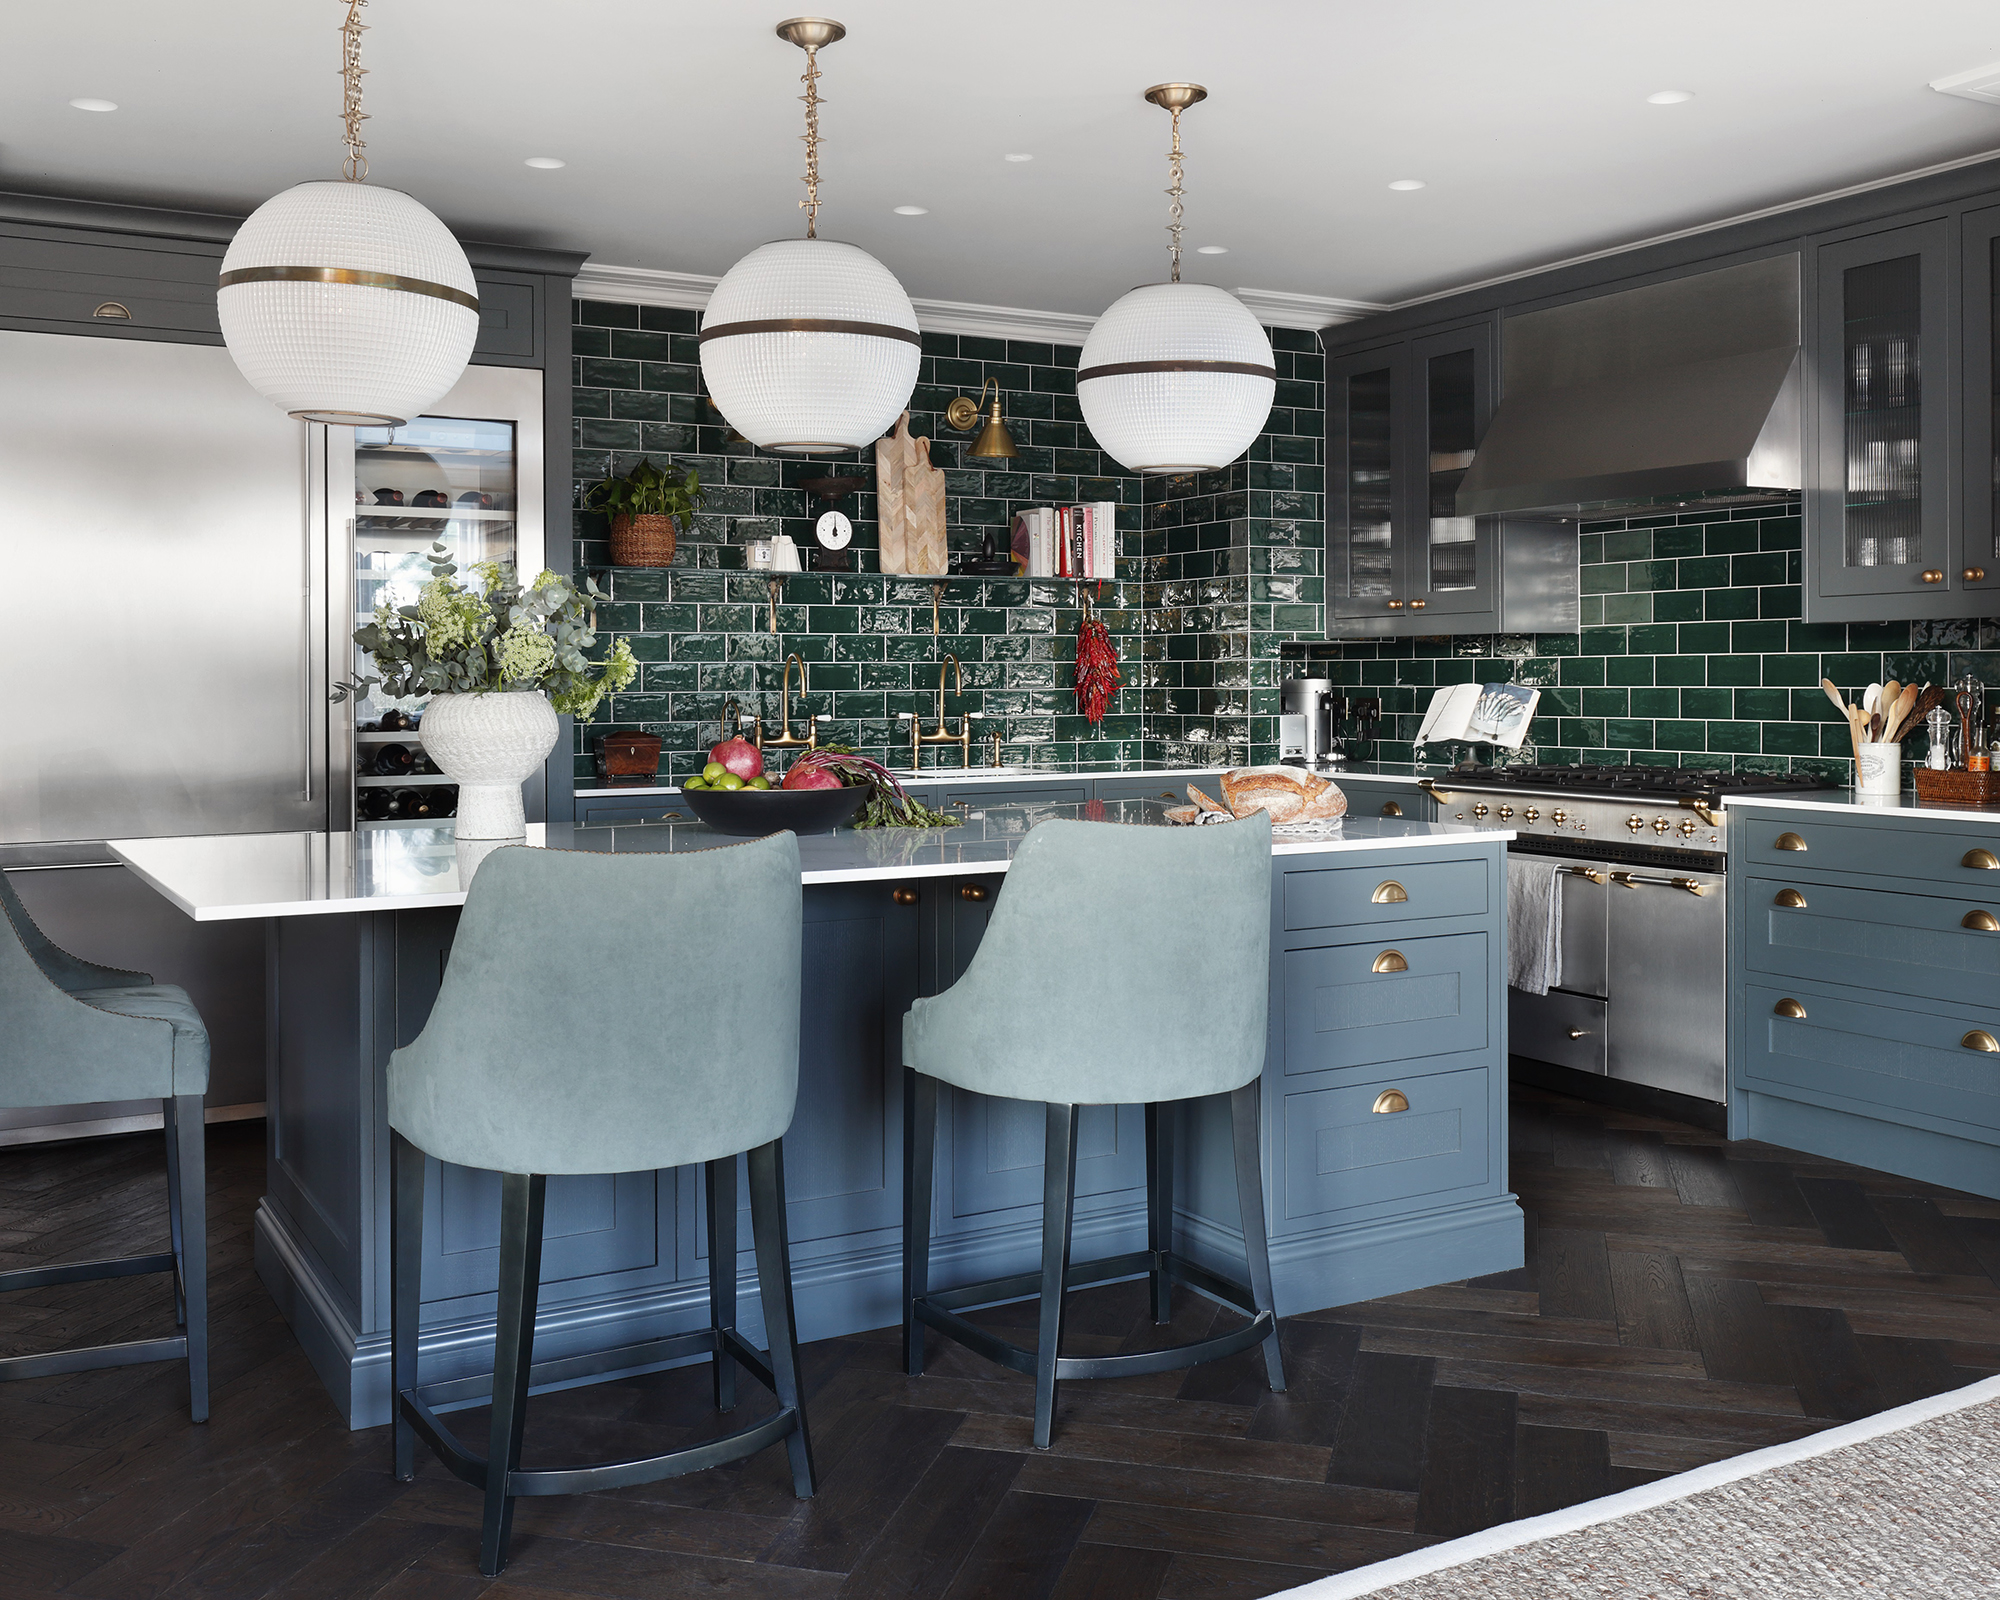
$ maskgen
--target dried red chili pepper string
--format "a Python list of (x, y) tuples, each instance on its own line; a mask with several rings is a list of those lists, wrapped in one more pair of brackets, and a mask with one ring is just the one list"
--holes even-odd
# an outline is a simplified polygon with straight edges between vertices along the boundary
[(1100, 725), (1122, 680), (1117, 653), (1106, 626), (1092, 614), (1088, 594), (1082, 596), (1084, 614), (1079, 626), (1074, 689), (1078, 709), (1093, 726)]

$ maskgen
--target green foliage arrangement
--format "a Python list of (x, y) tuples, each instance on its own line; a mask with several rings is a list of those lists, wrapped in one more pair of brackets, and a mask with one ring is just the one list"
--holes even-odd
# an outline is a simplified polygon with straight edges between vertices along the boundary
[(608, 478), (593, 486), (585, 496), (584, 507), (614, 515), (664, 514), (672, 517), (684, 527), (705, 501), (706, 493), (695, 470), (670, 466), (663, 471), (644, 458), (625, 476)]
[(369, 654), (381, 672), (334, 685), (335, 702), (380, 683), (392, 697), (432, 694), (543, 690), (557, 712), (588, 718), (607, 691), (625, 688), (637, 674), (637, 663), (623, 637), (614, 640), (607, 657), (594, 662), (583, 653), (595, 646), (594, 601), (604, 598), (590, 576), (581, 592), (563, 576), (546, 571), (524, 588), (509, 563), (481, 562), (470, 569), (481, 585), (476, 591), (459, 582), (451, 552), (440, 543), (428, 554), (433, 576), (421, 587), (416, 604), (396, 607), (386, 598), (378, 602), (374, 620), (353, 633), (354, 641)]

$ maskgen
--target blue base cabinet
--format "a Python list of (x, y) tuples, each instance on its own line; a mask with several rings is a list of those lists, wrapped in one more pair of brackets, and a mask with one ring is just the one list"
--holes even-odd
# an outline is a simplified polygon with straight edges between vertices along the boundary
[[(1265, 1198), (1279, 1313), (1293, 1314), (1521, 1266), (1524, 1222), (1506, 1181), (1503, 845), (1470, 838), (1433, 847), (1275, 858), (1269, 1041), (1263, 1100)], [(428, 910), (282, 919), (270, 923), (269, 1178), (256, 1220), (256, 1265), (351, 1426), (388, 1420), (387, 1130), (383, 1109), (388, 1054), (422, 1030), (447, 960), (457, 912)], [(786, 1142), (788, 1204), (801, 1338), (814, 1339), (893, 1324), (900, 1318), (901, 1018), (916, 995), (948, 988), (970, 963), (1006, 879), (999, 874), (807, 888), (799, 1109)], [(696, 1169), (551, 1180), (536, 1355), (552, 1360), (686, 1331), (705, 1319), (708, 1261)], [(939, 1288), (1029, 1269), (1039, 1260), (1043, 1128), (1038, 1106), (945, 1091), (935, 1169), (932, 1280)], [(425, 1382), (490, 1371), (497, 1261), (497, 1185), (491, 1176), (431, 1162), (424, 1248), (421, 1367)], [(1143, 1114), (1138, 1106), (1091, 1106), (1081, 1120), (1075, 1255), (1081, 1259), (1142, 1248), (1145, 1241)], [(1210, 1268), (1241, 1277), (1241, 1239), (1225, 1100), (1185, 1103), (1178, 1152), (1179, 1248)], [(761, 1333), (747, 1215), (738, 1294), (752, 1336)]]
[(2000, 830), (1906, 813), (1816, 813), (1750, 804), (1731, 808), (1731, 968), (1737, 973), (1730, 1031), (1730, 1132), (2000, 1199), (2000, 858)]

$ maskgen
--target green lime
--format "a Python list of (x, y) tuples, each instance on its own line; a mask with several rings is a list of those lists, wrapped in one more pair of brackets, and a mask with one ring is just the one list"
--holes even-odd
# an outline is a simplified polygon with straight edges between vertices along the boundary
[(717, 781), (714, 786), (729, 791), (736, 791), (745, 788), (745, 783), (742, 778), (732, 773), (725, 773), (723, 777)]
[(748, 787), (759, 790), (768, 790), (772, 787), (769, 778), (760, 774), (749, 782)]
[(683, 781), (681, 787), (684, 791), (705, 789), (710, 786), (700, 777), (691, 777)]
[(721, 762), (711, 761), (702, 770), (701, 776), (704, 781), (711, 784), (715, 783), (726, 775), (728, 770)]

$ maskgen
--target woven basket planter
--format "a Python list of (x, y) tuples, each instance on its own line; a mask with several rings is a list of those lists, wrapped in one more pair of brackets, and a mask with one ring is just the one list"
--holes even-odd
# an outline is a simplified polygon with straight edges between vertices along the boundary
[(620, 567), (663, 567), (671, 565), (676, 549), (676, 529), (674, 519), (666, 514), (615, 514), (610, 519), (610, 552), (612, 565)]

